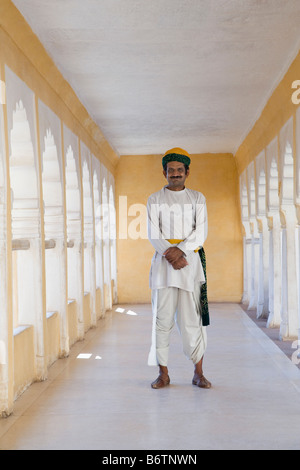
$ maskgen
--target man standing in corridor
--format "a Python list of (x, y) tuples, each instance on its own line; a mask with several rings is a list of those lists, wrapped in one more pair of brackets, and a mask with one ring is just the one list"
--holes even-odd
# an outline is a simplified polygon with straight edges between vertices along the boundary
[(147, 206), (148, 216), (148, 237), (155, 250), (150, 273), (150, 287), (152, 291), (153, 324), (152, 337), (152, 344), (148, 360), (148, 365), (159, 365), (159, 377), (150, 385), (155, 389), (162, 388), (170, 384), (168, 371), (169, 336), (174, 324), (176, 314), (176, 322), (181, 335), (185, 355), (193, 361), (195, 368), (192, 383), (201, 388), (210, 388), (211, 384), (203, 375), (203, 358), (207, 343), (206, 326), (210, 322), (203, 314), (200, 301), (201, 287), (206, 281), (199, 253), (207, 237), (207, 213), (205, 197), (199, 192), (185, 188), (185, 179), (189, 176), (190, 156), (186, 151), (180, 148), (173, 148), (164, 155), (162, 162), (164, 175), (168, 183), (164, 188), (149, 197)]

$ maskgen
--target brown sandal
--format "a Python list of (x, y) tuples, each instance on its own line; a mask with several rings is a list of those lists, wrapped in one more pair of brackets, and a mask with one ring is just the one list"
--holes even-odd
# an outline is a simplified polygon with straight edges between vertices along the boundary
[(198, 386), (199, 388), (210, 389), (212, 385), (211, 384), (205, 377), (203, 374), (201, 376), (197, 375), (195, 375), (192, 381), (192, 384)]
[(163, 388), (169, 385), (170, 383), (170, 379), (168, 375), (167, 376), (160, 374), (156, 380), (151, 384), (151, 387), (154, 389), (158, 389)]

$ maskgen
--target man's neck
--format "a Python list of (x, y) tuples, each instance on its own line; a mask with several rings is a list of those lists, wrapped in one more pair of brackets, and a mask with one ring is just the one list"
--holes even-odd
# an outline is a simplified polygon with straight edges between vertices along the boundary
[(175, 191), (181, 191), (185, 189), (185, 186), (179, 187), (174, 188), (174, 187), (172, 188), (168, 186), (166, 187), (168, 190)]

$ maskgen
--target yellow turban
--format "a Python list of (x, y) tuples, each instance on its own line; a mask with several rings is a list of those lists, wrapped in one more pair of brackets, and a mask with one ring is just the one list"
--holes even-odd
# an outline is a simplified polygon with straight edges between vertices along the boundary
[(187, 151), (184, 150), (180, 148), (172, 148), (166, 152), (162, 160), (162, 163), (163, 167), (169, 162), (174, 161), (178, 161), (189, 166), (191, 161), (190, 156)]

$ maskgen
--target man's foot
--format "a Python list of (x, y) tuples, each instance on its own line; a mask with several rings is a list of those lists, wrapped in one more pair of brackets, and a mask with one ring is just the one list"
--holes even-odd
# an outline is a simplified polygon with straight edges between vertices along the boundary
[(160, 370), (158, 378), (153, 382), (152, 381), (151, 387), (154, 389), (158, 389), (163, 388), (169, 385), (170, 383), (170, 378), (168, 374), (168, 370), (167, 367), (163, 366), (159, 366)]
[(200, 376), (197, 374), (195, 374), (192, 381), (193, 385), (195, 385), (199, 387), (199, 388), (203, 388), (207, 389), (211, 388), (212, 385), (211, 384), (205, 377), (203, 374)]
[(203, 373), (203, 356), (202, 359), (196, 364), (195, 365), (194, 376), (192, 381), (193, 385), (195, 385), (199, 387), (199, 388), (203, 388), (207, 389), (211, 388), (212, 385), (211, 384), (205, 377)]

